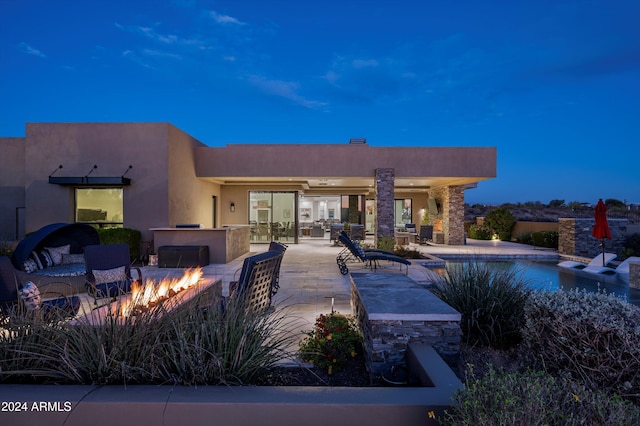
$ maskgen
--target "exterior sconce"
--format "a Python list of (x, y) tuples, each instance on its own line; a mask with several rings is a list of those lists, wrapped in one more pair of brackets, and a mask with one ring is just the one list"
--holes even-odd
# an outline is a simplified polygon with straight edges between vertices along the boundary
[(236, 203), (232, 202), (230, 204), (230, 210), (231, 212), (235, 212), (235, 204)]

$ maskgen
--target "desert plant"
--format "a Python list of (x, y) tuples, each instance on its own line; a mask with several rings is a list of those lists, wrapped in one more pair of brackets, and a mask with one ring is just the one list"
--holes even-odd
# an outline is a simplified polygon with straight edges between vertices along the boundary
[(624, 247), (624, 257), (640, 256), (640, 233), (635, 233), (631, 235), (629, 235), (625, 238)]
[(516, 235), (515, 236), (515, 241), (521, 244), (523, 244), (532, 245), (533, 243), (532, 237), (532, 233), (528, 232), (523, 232)]
[(355, 357), (362, 344), (362, 337), (358, 330), (357, 322), (354, 317), (341, 314), (337, 312), (333, 312), (327, 315), (323, 314), (318, 316), (313, 329), (306, 332), (307, 336), (300, 344), (300, 354), (302, 359), (319, 367), (327, 369), (330, 374), (337, 372), (348, 360)]
[(96, 325), (82, 319), (73, 324), (58, 322), (53, 323), (5, 324), (0, 347), (0, 382), (42, 382), (88, 384), (129, 384), (133, 383), (190, 385), (249, 384), (284, 358), (291, 356), (287, 351), (295, 335), (287, 319), (286, 309), (247, 314), (248, 301), (241, 297), (233, 298), (223, 310), (215, 306), (208, 309), (199, 308), (211, 303), (210, 296), (200, 296), (169, 312), (160, 304), (129, 317), (105, 314), (100, 325)]
[(469, 227), (469, 238), (473, 239), (482, 240), (488, 240), (492, 239), (493, 233), (491, 229), (486, 226), (474, 224)]
[(612, 390), (621, 395), (640, 399), (640, 328), (640, 309), (612, 295), (582, 291), (558, 291), (549, 293), (539, 292), (532, 294), (525, 307), (525, 323), (523, 329), (523, 348), (531, 364), (557, 375), (567, 376), (583, 382), (590, 388)]
[(529, 292), (521, 271), (515, 268), (503, 269), (494, 269), (479, 260), (457, 264), (448, 263), (443, 279), (434, 284), (433, 292), (444, 301), (461, 313), (462, 317), (460, 323), (464, 338), (468, 344), (501, 348), (512, 346), (521, 340), (520, 329), (524, 322), (524, 308)]
[(531, 234), (532, 244), (537, 247), (553, 248), (557, 249), (558, 247), (559, 236), (558, 232), (552, 231), (539, 231)]
[(513, 373), (508, 374), (492, 370), (480, 379), (473, 378), (467, 381), (465, 388), (454, 395), (451, 408), (446, 411), (439, 423), (447, 425), (628, 425), (636, 425), (640, 420), (640, 407), (607, 392), (590, 390), (578, 383), (539, 372)]
[(395, 246), (395, 241), (393, 236), (385, 236), (381, 238), (378, 238), (377, 244), (377, 248), (380, 249), (389, 251), (393, 251)]
[(393, 251), (394, 254), (400, 257), (408, 259), (422, 259), (426, 258), (418, 249), (404, 246), (397, 246)]
[(511, 232), (516, 221), (514, 217), (507, 208), (499, 208), (487, 214), (484, 221), (484, 225), (492, 230), (494, 234), (496, 234), (501, 241), (510, 241), (511, 237)]

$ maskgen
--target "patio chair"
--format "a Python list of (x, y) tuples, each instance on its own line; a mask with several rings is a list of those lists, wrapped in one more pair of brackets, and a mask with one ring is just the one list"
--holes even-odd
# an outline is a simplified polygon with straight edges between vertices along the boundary
[[(5, 256), (0, 256), (0, 316), (5, 316), (10, 319), (20, 312), (25, 311), (36, 314), (41, 313), (46, 320), (74, 317), (80, 308), (80, 298), (75, 295), (65, 296), (60, 293), (48, 291), (46, 286), (37, 287), (32, 281), (20, 282), (18, 275), (10, 259)], [(56, 283), (60, 285), (65, 283)]]
[(340, 234), (344, 231), (344, 225), (341, 223), (332, 223), (330, 229), (330, 240), (334, 243), (332, 244), (337, 245), (339, 238)]
[(604, 263), (603, 260), (603, 254), (601, 253), (596, 256), (587, 264), (577, 261), (573, 261), (569, 260), (558, 263), (558, 266), (566, 268), (580, 269), (584, 269), (589, 266), (600, 267), (608, 266), (607, 265), (618, 256), (616, 254), (608, 253), (604, 253)]
[(279, 278), (279, 270), (286, 246), (274, 242), (271, 246), (275, 249), (269, 251), (245, 258), (240, 273), (239, 279), (229, 283), (229, 298), (235, 298), (240, 297), (247, 298), (247, 302), (250, 309), (259, 312), (267, 309), (271, 307), (272, 297), (274, 293), (274, 288)]
[(115, 299), (120, 295), (125, 294), (130, 292), (133, 281), (142, 282), (142, 275), (139, 268), (134, 268), (137, 272), (138, 278), (134, 280), (131, 274), (131, 266), (130, 253), (128, 244), (106, 244), (104, 245), (92, 245), (85, 247), (85, 256), (87, 288), (87, 292), (94, 296), (94, 305), (97, 305), (97, 299), (108, 297)]
[(423, 245), (424, 243), (425, 245), (427, 241), (432, 241), (433, 239), (433, 226), (431, 225), (421, 225), (419, 235), (419, 244)]
[(339, 236), (339, 241), (346, 247), (338, 255), (336, 259), (339, 269), (342, 275), (346, 275), (349, 271), (346, 264), (348, 260), (355, 259), (367, 263), (370, 269), (377, 270), (380, 261), (387, 261), (405, 265), (407, 275), (408, 273), (408, 266), (411, 262), (390, 252), (382, 250), (374, 249), (367, 250), (363, 249), (357, 241), (352, 241), (346, 233), (342, 232)]
[(351, 224), (350, 227), (350, 239), (354, 241), (364, 241), (365, 239), (365, 234), (364, 225), (356, 224)]

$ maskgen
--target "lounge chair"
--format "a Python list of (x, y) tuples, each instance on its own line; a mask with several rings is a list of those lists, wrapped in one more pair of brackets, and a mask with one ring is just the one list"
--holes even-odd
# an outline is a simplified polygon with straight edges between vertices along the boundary
[(50, 292), (46, 290), (46, 286), (36, 287), (31, 281), (19, 282), (18, 274), (9, 258), (5, 256), (0, 256), (0, 317), (5, 316), (10, 318), (14, 316), (19, 312), (26, 310), (35, 313), (42, 313), (45, 319), (50, 320), (72, 317), (76, 315), (80, 306), (80, 299), (77, 295), (66, 296), (56, 292)]
[(131, 265), (130, 252), (128, 244), (105, 244), (103, 245), (91, 245), (85, 247), (85, 256), (87, 288), (87, 293), (94, 295), (94, 305), (97, 305), (97, 299), (108, 297), (115, 299), (119, 295), (129, 293), (133, 282), (136, 281), (142, 282), (142, 275), (139, 268), (133, 268), (137, 271), (138, 277), (134, 280), (131, 274)]
[(591, 273), (600, 274), (616, 274), (629, 275), (629, 264), (632, 262), (640, 262), (640, 257), (629, 257), (619, 264), (615, 269), (610, 267), (602, 266), (590, 265), (582, 269), (582, 271)]
[(609, 263), (616, 258), (616, 254), (608, 253), (604, 253), (604, 264), (603, 263), (603, 256), (601, 253), (595, 257), (587, 264), (582, 262), (574, 261), (569, 260), (558, 263), (558, 266), (566, 268), (583, 269), (589, 266), (605, 266)]
[(377, 269), (380, 261), (388, 261), (401, 264), (406, 266), (406, 273), (408, 273), (408, 266), (411, 262), (403, 258), (386, 251), (375, 249), (367, 250), (363, 249), (357, 241), (352, 241), (344, 231), (339, 235), (338, 240), (346, 247), (338, 255), (336, 259), (341, 274), (346, 275), (349, 271), (346, 263), (353, 258), (366, 263), (372, 269)]

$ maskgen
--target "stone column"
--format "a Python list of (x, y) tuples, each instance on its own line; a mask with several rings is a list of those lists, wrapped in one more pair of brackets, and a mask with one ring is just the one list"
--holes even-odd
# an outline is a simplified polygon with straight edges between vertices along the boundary
[(444, 244), (453, 245), (464, 245), (465, 241), (464, 230), (464, 187), (460, 186), (450, 186), (434, 188), (431, 191), (432, 196), (440, 203), (440, 211), (432, 219), (442, 221), (442, 231), (444, 234)]
[(348, 215), (348, 219), (349, 223), (358, 224), (360, 223), (360, 216), (358, 210), (358, 195), (349, 195), (348, 198), (349, 203), (348, 210), (349, 211)]
[(375, 183), (376, 205), (376, 214), (374, 226), (375, 232), (375, 241), (376, 247), (379, 240), (385, 237), (394, 238), (394, 194), (395, 172), (394, 168), (380, 168), (375, 171), (376, 175)]

